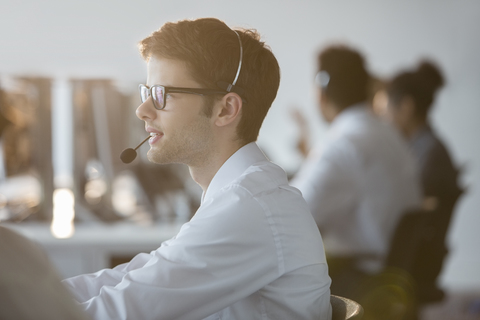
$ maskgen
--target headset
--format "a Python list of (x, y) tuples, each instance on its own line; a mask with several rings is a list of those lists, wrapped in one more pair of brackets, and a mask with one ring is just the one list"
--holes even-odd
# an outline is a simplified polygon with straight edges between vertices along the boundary
[[(242, 97), (244, 93), (244, 89), (237, 86), (236, 85), (241, 69), (243, 60), (243, 47), (240, 36), (239, 35), (237, 31), (233, 30), (232, 30), (236, 35), (238, 39), (239, 43), (240, 51), (240, 56), (239, 63), (236, 75), (232, 83), (229, 83), (225, 81), (218, 81), (217, 84), (218, 87), (228, 92), (232, 92), (236, 93)], [(241, 99), (245, 101), (243, 98)]]

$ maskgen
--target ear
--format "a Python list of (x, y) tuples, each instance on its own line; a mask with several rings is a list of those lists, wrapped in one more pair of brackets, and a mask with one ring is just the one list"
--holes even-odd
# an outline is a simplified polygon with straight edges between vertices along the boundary
[(319, 106), (322, 116), (326, 122), (331, 123), (337, 114), (338, 113), (335, 107), (331, 102), (327, 95), (323, 90), (319, 89)]
[(215, 121), (215, 125), (222, 127), (227, 126), (231, 124), (240, 119), (243, 102), (241, 98), (238, 94), (231, 92), (223, 97), (220, 105), (220, 109), (217, 109), (217, 116)]

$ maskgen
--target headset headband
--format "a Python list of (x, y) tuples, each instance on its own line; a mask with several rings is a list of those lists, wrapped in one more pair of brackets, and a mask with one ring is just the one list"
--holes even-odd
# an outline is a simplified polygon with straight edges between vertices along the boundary
[[(239, 35), (237, 31), (233, 30), (237, 36), (239, 42), (240, 48), (240, 58), (238, 67), (236, 75), (234, 80), (232, 84), (234, 86), (236, 83), (238, 79), (241, 69), (243, 58), (243, 46)], [(228, 89), (227, 91), (229, 91)]]
[(236, 85), (241, 69), (243, 58), (243, 47), (240, 36), (239, 35), (237, 31), (233, 30), (232, 30), (236, 35), (238, 39), (240, 48), (240, 56), (239, 63), (236, 75), (234, 80), (231, 84), (227, 82), (223, 81), (218, 81), (217, 84), (218, 87), (228, 92), (234, 92), (240, 95), (241, 96), (243, 96), (244, 90)]

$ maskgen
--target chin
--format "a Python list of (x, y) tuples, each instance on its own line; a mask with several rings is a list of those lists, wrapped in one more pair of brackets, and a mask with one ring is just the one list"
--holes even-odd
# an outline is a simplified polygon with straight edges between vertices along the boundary
[(169, 163), (162, 156), (159, 151), (150, 150), (147, 154), (147, 157), (150, 162), (158, 164), (164, 164)]
[(170, 153), (163, 151), (165, 150), (160, 150), (150, 149), (147, 155), (148, 160), (153, 163), (160, 164), (161, 164), (183, 163), (179, 160), (179, 158), (178, 154)]

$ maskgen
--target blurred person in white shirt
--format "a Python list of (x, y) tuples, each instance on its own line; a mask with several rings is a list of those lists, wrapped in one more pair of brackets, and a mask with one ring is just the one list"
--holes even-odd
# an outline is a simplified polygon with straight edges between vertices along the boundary
[(148, 159), (157, 164), (180, 163), (188, 166), (192, 177), (203, 189), (201, 205), (191, 220), (184, 225), (176, 236), (152, 252), (138, 254), (128, 263), (92, 274), (78, 276), (64, 281), (82, 307), (95, 319), (331, 319), (331, 313), (328, 271), (321, 237), (306, 203), (298, 190), (288, 185), (285, 172), (267, 159), (255, 143), (263, 120), (277, 93), (280, 77), (277, 60), (255, 31), (230, 28), (219, 20), (210, 18), (167, 23), (140, 43), (140, 50), (147, 63), (147, 83), (140, 86), (142, 103), (137, 110), (137, 116), (145, 122), (146, 131), (150, 134)]
[(366, 69), (364, 59), (357, 51), (345, 46), (337, 45), (325, 48), (318, 56), (318, 72), (316, 78), (320, 110), (324, 119), (330, 126), (325, 139), (312, 149), (291, 183), (301, 191), (308, 204), (323, 237), (332, 284), (331, 293), (348, 296), (358, 280), (364, 275), (376, 273), (382, 269), (392, 235), (401, 215), (408, 209), (418, 206), (421, 198), (415, 162), (405, 142), (395, 130), (381, 121), (373, 114), (367, 101), (370, 77)]

